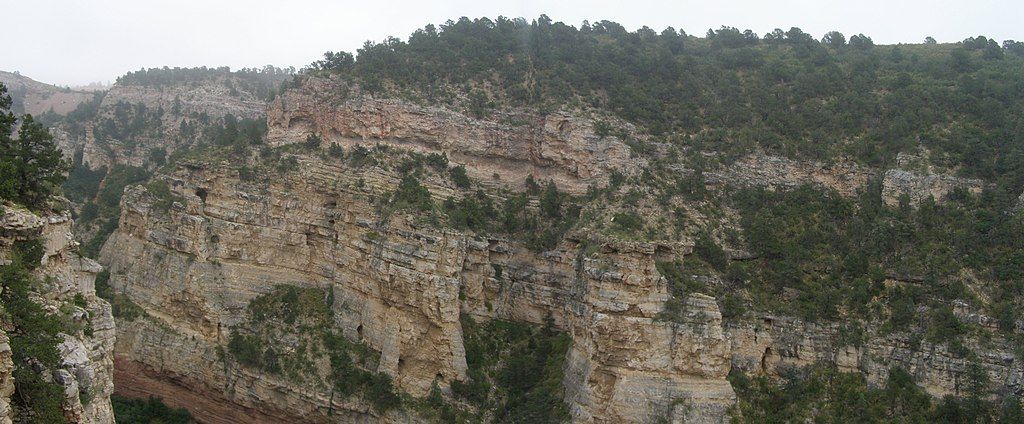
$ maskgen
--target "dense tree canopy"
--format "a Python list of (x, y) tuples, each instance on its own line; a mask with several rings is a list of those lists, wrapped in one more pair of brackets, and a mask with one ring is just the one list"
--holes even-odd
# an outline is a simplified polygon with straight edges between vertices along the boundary
[(189, 68), (171, 67), (142, 69), (125, 74), (117, 79), (117, 83), (123, 85), (137, 85), (153, 87), (162, 87), (183, 84), (194, 84), (200, 81), (209, 80), (219, 80), (224, 81), (231, 95), (235, 96), (239, 95), (240, 90), (251, 93), (260, 98), (268, 97), (274, 93), (281, 82), (291, 78), (295, 72), (295, 68), (279, 68), (271, 65), (267, 65), (262, 68), (243, 68), (234, 72), (228, 67), (218, 67), (214, 68), (204, 67)]

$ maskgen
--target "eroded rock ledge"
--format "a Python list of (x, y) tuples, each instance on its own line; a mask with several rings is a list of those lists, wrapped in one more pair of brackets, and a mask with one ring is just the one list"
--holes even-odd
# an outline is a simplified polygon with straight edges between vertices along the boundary
[(629, 145), (614, 135), (595, 134), (594, 120), (587, 116), (563, 111), (543, 115), (526, 111), (501, 111), (493, 118), (477, 119), (440, 107), (425, 106), (402, 100), (376, 98), (336, 79), (309, 77), (299, 89), (288, 90), (271, 103), (267, 112), (269, 144), (276, 146), (304, 142), (308, 135), (316, 134), (326, 141), (348, 148), (360, 143), (380, 143), (414, 150), (446, 153), (451, 160), (466, 166), (470, 176), (487, 181), (497, 174), (502, 181), (519, 185), (527, 175), (554, 180), (561, 188), (575, 192), (584, 192), (589, 184), (604, 185), (613, 169), (628, 175), (637, 172), (644, 160), (631, 156)]

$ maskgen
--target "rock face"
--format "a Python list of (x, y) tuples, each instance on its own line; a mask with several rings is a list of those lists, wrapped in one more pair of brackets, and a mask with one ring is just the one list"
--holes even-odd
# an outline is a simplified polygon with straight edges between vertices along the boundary
[(14, 367), (11, 348), (8, 337), (5, 331), (0, 328), (0, 424), (10, 424), (14, 416), (14, 412), (11, 407), (11, 397), (14, 393), (15, 389), (15, 383), (12, 375)]
[(984, 182), (980, 180), (962, 178), (946, 175), (927, 173), (922, 174), (900, 169), (892, 169), (885, 172), (884, 176), (882, 196), (887, 205), (894, 206), (900, 204), (900, 198), (906, 196), (911, 205), (916, 205), (929, 198), (939, 201), (945, 200), (947, 196), (955, 190), (962, 189), (972, 194), (980, 194), (984, 187)]
[[(422, 397), (436, 380), (444, 386), (467, 377), (460, 313), (482, 320), (505, 319), (539, 324), (549, 321), (573, 337), (564, 376), (565, 399), (575, 422), (725, 422), (736, 397), (726, 377), (732, 368), (752, 374), (776, 374), (785, 367), (830, 362), (845, 371), (862, 371), (872, 383), (883, 384), (892, 366), (907, 368), (933, 396), (961, 393), (972, 362), (961, 355), (904, 334), (885, 335), (872, 328), (856, 341), (840, 326), (803, 323), (792, 318), (769, 316), (724, 325), (714, 298), (694, 293), (685, 299), (684, 317), (666, 321), (660, 314), (669, 296), (666, 280), (656, 271), (655, 258), (689, 254), (692, 247), (572, 236), (552, 250), (538, 255), (513, 242), (424, 226), (406, 214), (383, 219), (372, 201), (397, 186), (396, 176), (375, 168), (356, 171), (313, 156), (301, 158), (297, 170), (255, 181), (242, 180), (230, 164), (188, 162), (166, 177), (173, 192), (185, 200), (165, 210), (143, 187), (129, 187), (123, 199), (120, 227), (104, 247), (100, 260), (110, 267), (112, 287), (142, 307), (149, 317), (120, 322), (116, 351), (126, 393), (159, 394), (170, 400), (189, 392), (243, 407), (239, 410), (218, 406), (194, 412), (204, 421), (229, 423), (298, 420), (309, 422), (404, 422), (416, 419), (401, 412), (378, 414), (358, 399), (335, 399), (330, 394), (242, 367), (221, 355), (232, 326), (239, 324), (250, 301), (281, 283), (333, 290), (336, 324), (351, 340), (360, 340), (381, 353), (378, 370), (392, 376), (400, 390)], [(996, 340), (989, 347), (969, 346), (994, 388), (1021, 391), (1022, 372), (1009, 342)], [(994, 325), (960, 307), (961, 319)], [(436, 181), (425, 182), (433, 193), (446, 189)]]
[[(72, 330), (62, 334), (63, 340), (58, 346), (62, 366), (58, 369), (43, 371), (50, 373), (50, 379), (63, 386), (67, 397), (64, 406), (64, 416), (71, 423), (113, 423), (114, 419), (109, 398), (113, 391), (113, 354), (115, 331), (110, 305), (95, 295), (94, 279), (101, 268), (96, 262), (79, 256), (71, 234), (71, 219), (67, 214), (41, 217), (24, 210), (8, 207), (0, 222), (0, 262), (9, 261), (11, 245), (16, 241), (40, 238), (44, 248), (44, 254), (40, 265), (35, 272), (39, 278), (45, 280), (45, 287), (34, 300), (53, 313), (68, 311), (69, 319), (75, 323), (88, 327), (92, 331)], [(11, 351), (7, 335), (0, 331), (0, 422), (20, 422), (10, 407), (10, 397), (14, 390), (11, 374), (14, 365), (11, 361)], [(70, 304), (75, 297), (83, 298), (85, 306)]]
[[(914, 339), (910, 334), (896, 334), (884, 335), (869, 328), (862, 337), (852, 336), (851, 330), (835, 325), (810, 324), (791, 318), (766, 315), (761, 321), (735, 324), (727, 328), (731, 343), (732, 365), (740, 370), (752, 374), (764, 373), (775, 375), (787, 367), (800, 367), (820, 363), (835, 364), (841, 372), (862, 372), (871, 384), (883, 386), (892, 367), (900, 367), (908, 371), (927, 392), (936, 397), (948, 395), (964, 395), (972, 361), (963, 355), (952, 352), (948, 347)], [(994, 390), (1022, 393), (1024, 370), (1016, 360), (1012, 343), (1006, 340), (995, 340), (988, 347), (968, 346), (970, 350), (978, 354), (978, 361), (974, 362), (986, 376)], [(964, 322), (971, 319), (959, 308), (956, 312)], [(993, 322), (987, 322), (988, 327), (994, 327)]]
[[(104, 247), (100, 259), (110, 267), (112, 286), (143, 308), (149, 317), (120, 323), (116, 350), (118, 362), (187, 388), (216, 394), (263, 416), (303, 420), (307, 422), (408, 421), (410, 417), (376, 414), (358, 401), (345, 401), (240, 367), (218, 354), (249, 301), (280, 283), (333, 289), (337, 324), (351, 340), (360, 340), (381, 353), (379, 371), (392, 375), (399, 388), (415, 396), (425, 395), (435, 380), (444, 386), (467, 377), (460, 313), (482, 320), (497, 318), (542, 323), (548, 320), (573, 337), (564, 383), (572, 415), (577, 422), (647, 422), (663, 418), (689, 422), (722, 422), (735, 396), (725, 377), (729, 370), (729, 344), (714, 300), (697, 294), (688, 300), (690, 314), (684, 323), (663, 322), (656, 318), (668, 296), (665, 280), (655, 270), (653, 245), (607, 241), (588, 251), (585, 243), (571, 240), (540, 256), (508, 241), (422, 227), (401, 214), (383, 222), (370, 199), (397, 184), (394, 176), (373, 169), (357, 172), (306, 157), (296, 171), (264, 183), (243, 183), (229, 166), (186, 164), (168, 177), (173, 191), (187, 200), (164, 211), (142, 187), (129, 188), (124, 197), (120, 227)], [(198, 418), (212, 422), (233, 422), (231, 417), (200, 412)]]
[(349, 148), (362, 142), (379, 143), (415, 150), (445, 153), (452, 161), (465, 165), (470, 176), (482, 180), (489, 180), (496, 174), (503, 181), (520, 186), (527, 174), (543, 180), (552, 179), (562, 188), (575, 192), (583, 192), (589, 184), (603, 185), (613, 169), (628, 175), (637, 171), (640, 160), (631, 157), (629, 147), (615, 136), (597, 136), (592, 119), (564, 112), (543, 115), (527, 112), (500, 112), (492, 119), (475, 119), (444, 108), (423, 106), (398, 99), (377, 99), (339, 81), (321, 78), (308, 78), (300, 89), (287, 91), (270, 104), (267, 114), (270, 144), (275, 146), (303, 142), (309, 134), (317, 134), (325, 140)]

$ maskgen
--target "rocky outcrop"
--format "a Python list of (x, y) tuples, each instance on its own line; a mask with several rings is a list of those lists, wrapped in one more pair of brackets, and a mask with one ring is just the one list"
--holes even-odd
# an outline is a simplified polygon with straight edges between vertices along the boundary
[[(563, 384), (573, 418), (580, 422), (648, 422), (663, 418), (689, 422), (721, 422), (735, 397), (725, 377), (729, 369), (729, 346), (714, 299), (695, 295), (688, 300), (690, 314), (682, 321), (662, 321), (658, 315), (668, 295), (666, 283), (654, 266), (654, 245), (612, 241), (567, 240), (554, 250), (538, 255), (510, 241), (423, 226), (401, 213), (383, 220), (372, 200), (397, 185), (395, 177), (379, 170), (355, 170), (303, 157), (297, 171), (260, 182), (243, 182), (228, 165), (188, 163), (167, 177), (171, 188), (186, 201), (163, 211), (141, 186), (126, 191), (120, 226), (104, 247), (100, 260), (110, 267), (112, 286), (144, 309), (149, 317), (119, 323), (117, 361), (197, 391), (210, 391), (258, 414), (308, 421), (407, 421), (409, 417), (374, 413), (357, 399), (341, 400), (321, 391), (238, 366), (222, 355), (231, 327), (240, 323), (247, 303), (279, 284), (328, 288), (334, 292), (335, 325), (350, 339), (361, 341), (380, 353), (379, 371), (392, 375), (399, 388), (415, 396), (424, 396), (435, 381), (444, 386), (467, 377), (460, 313), (482, 320), (498, 318), (543, 324), (547, 320), (573, 337)], [(210, 416), (209, 422), (231, 422), (222, 416)]]
[[(113, 391), (113, 352), (115, 332), (114, 323), (109, 304), (95, 295), (94, 279), (101, 269), (98, 264), (77, 254), (77, 246), (72, 237), (70, 218), (66, 213), (41, 217), (17, 207), (8, 207), (0, 222), (0, 262), (9, 261), (11, 245), (16, 241), (40, 238), (44, 251), (41, 263), (34, 272), (44, 283), (33, 300), (53, 314), (67, 314), (67, 321), (80, 328), (68, 328), (61, 335), (62, 341), (57, 347), (61, 360), (61, 368), (41, 371), (48, 374), (44, 378), (64, 387), (66, 398), (63, 406), (65, 418), (72, 423), (113, 423), (114, 419), (109, 397)], [(13, 392), (11, 351), (5, 334), (0, 336), (0, 422), (21, 422), (10, 407), (9, 397)]]
[(183, 116), (206, 115), (212, 118), (219, 118), (230, 114), (240, 119), (245, 118), (255, 119), (263, 117), (267, 102), (242, 88), (238, 80), (230, 77), (223, 76), (192, 81), (151, 86), (127, 83), (115, 83), (104, 97), (101, 109), (112, 109), (118, 102), (133, 105), (141, 104), (152, 110), (162, 109), (167, 113)]
[(947, 196), (954, 191), (960, 189), (975, 195), (981, 193), (985, 186), (983, 180), (963, 178), (947, 175), (927, 173), (923, 174), (900, 169), (892, 169), (885, 172), (883, 181), (882, 194), (883, 199), (887, 205), (894, 206), (899, 205), (901, 198), (906, 197), (911, 205), (916, 205), (930, 198), (938, 202), (946, 200)]
[(719, 185), (733, 185), (745, 187), (759, 187), (782, 190), (791, 189), (804, 185), (810, 185), (833, 190), (844, 196), (852, 196), (865, 187), (876, 174), (875, 170), (850, 162), (828, 163), (796, 160), (783, 157), (760, 154), (752, 154), (741, 158), (735, 162), (718, 170), (706, 173), (708, 183)]
[(614, 135), (600, 136), (595, 133), (593, 120), (576, 112), (563, 111), (547, 114), (523, 111), (500, 111), (488, 119), (476, 119), (443, 107), (425, 106), (395, 98), (378, 98), (362, 92), (356, 87), (333, 79), (310, 77), (297, 89), (289, 90), (272, 102), (268, 109), (269, 143), (275, 146), (302, 142), (313, 133), (327, 141), (348, 148), (360, 143), (379, 143), (414, 150), (446, 153), (453, 162), (465, 165), (470, 176), (485, 181), (496, 175), (506, 184), (519, 188), (527, 174), (544, 180), (553, 179), (561, 188), (581, 193), (590, 185), (604, 185), (613, 169), (628, 175), (637, 171), (643, 160), (631, 157), (629, 146)]
[(948, 170), (940, 170), (931, 165), (930, 152), (923, 148), (918, 151), (912, 152), (902, 152), (898, 154), (895, 168), (887, 170), (884, 174), (882, 185), (882, 199), (888, 206), (898, 206), (904, 197), (910, 206), (915, 206), (928, 199), (938, 202), (944, 202), (950, 194), (957, 190), (962, 190), (974, 195), (980, 194), (987, 184), (983, 181), (978, 179), (963, 178), (950, 175)]

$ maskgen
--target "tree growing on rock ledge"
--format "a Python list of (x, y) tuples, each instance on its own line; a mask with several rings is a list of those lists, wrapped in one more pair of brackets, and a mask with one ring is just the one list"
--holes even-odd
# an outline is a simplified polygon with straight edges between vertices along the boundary
[(23, 116), (17, 138), (12, 137), (17, 118), (11, 111), (12, 99), (7, 93), (7, 87), (0, 83), (0, 199), (15, 201), (30, 207), (37, 207), (50, 196), (63, 181), (65, 173), (68, 167), (47, 129), (28, 114)]

